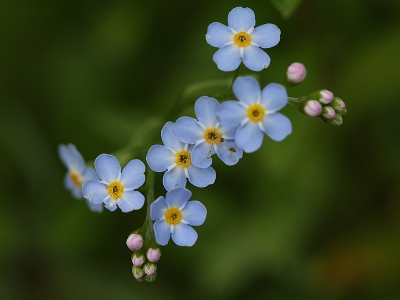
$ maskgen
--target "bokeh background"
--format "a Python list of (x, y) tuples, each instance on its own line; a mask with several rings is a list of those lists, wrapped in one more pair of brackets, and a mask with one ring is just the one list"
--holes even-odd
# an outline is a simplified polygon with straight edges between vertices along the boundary
[[(270, 1), (208, 1), (149, 1), (1, 0), (0, 5), (0, 176), (1, 188), (0, 223), (0, 299), (182, 299), (400, 299), (400, 133), (398, 123), (400, 115), (400, 2), (396, 0), (302, 0), (289, 18), (283, 16)], [(287, 66), (296, 60), (307, 65), (308, 76), (303, 84), (290, 90), (290, 96), (302, 96), (320, 88), (327, 88), (346, 101), (348, 112), (341, 127), (333, 127), (319, 120), (306, 117), (290, 106), (282, 110), (292, 121), (293, 133), (279, 144), (266, 138), (260, 151), (245, 156), (236, 167), (226, 167), (216, 159), (217, 183), (205, 189), (191, 187), (193, 198), (202, 201), (209, 211), (205, 224), (196, 228), (200, 238), (192, 248), (181, 248), (172, 243), (163, 248), (156, 281), (138, 283), (131, 274), (130, 252), (125, 245), (126, 236), (144, 222), (145, 209), (127, 214), (106, 211), (102, 214), (90, 213), (83, 201), (74, 200), (62, 185), (66, 170), (57, 157), (57, 144), (74, 143), (89, 162), (102, 153), (111, 153), (125, 146), (131, 138), (147, 142), (154, 136), (146, 131), (162, 117), (188, 85), (209, 80), (230, 79), (232, 74), (219, 71), (211, 58), (216, 49), (207, 44), (204, 37), (209, 23), (216, 21), (226, 24), (228, 11), (237, 6), (249, 6), (256, 12), (257, 24), (274, 23), (282, 29), (281, 43), (266, 51), (272, 58), (271, 67), (257, 74), (262, 87), (271, 82), (281, 82)], [(182, 111), (176, 111), (176, 117), (182, 114), (193, 115), (193, 108), (182, 105)], [(158, 173), (156, 196), (165, 194)], [(255, 74), (242, 66), (240, 75)], [(160, 125), (156, 125), (155, 135), (159, 136)], [(144, 152), (137, 154), (137, 158), (144, 159)]]

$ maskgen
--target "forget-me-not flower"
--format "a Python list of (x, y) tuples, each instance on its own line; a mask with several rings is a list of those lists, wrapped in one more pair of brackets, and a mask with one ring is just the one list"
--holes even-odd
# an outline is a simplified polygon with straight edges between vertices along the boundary
[(232, 71), (238, 68), (242, 60), (245, 66), (251, 70), (258, 71), (268, 67), (270, 63), (270, 57), (260, 48), (270, 48), (279, 44), (281, 31), (276, 25), (269, 23), (254, 28), (255, 24), (255, 13), (249, 8), (236, 7), (229, 12), (228, 17), (228, 26), (218, 22), (214, 22), (209, 25), (206, 36), (206, 40), (211, 46), (221, 48), (214, 54), (213, 59), (221, 71)]
[(152, 220), (156, 221), (153, 225), (156, 241), (159, 244), (163, 246), (168, 244), (171, 235), (172, 233), (172, 240), (179, 246), (192, 246), (196, 241), (198, 236), (197, 232), (189, 225), (198, 226), (203, 224), (207, 215), (207, 211), (204, 205), (197, 201), (189, 201), (192, 194), (188, 189), (182, 187), (178, 187), (169, 191), (168, 191), (165, 198), (161, 196), (152, 203), (150, 209), (150, 216)]
[[(70, 191), (74, 198), (79, 199), (83, 198), (82, 190), (82, 186), (88, 181), (94, 180), (98, 180), (98, 177), (94, 169), (90, 167), (87, 167), (85, 162), (81, 154), (73, 144), (66, 145), (58, 145), (58, 153), (61, 160), (66, 167), (67, 167), (68, 171), (64, 178), (64, 184), (66, 189)], [(96, 205), (91, 203), (85, 199), (85, 201), (91, 211), (98, 212), (102, 212), (104, 206), (100, 205)]]
[(258, 83), (255, 78), (249, 76), (247, 77), (241, 77), (237, 78), (232, 87), (235, 95), (239, 101), (226, 101), (222, 103), (217, 113), (217, 117), (223, 126), (234, 127), (239, 126), (236, 132), (235, 139), (237, 145), (248, 153), (258, 150), (262, 144), (264, 133), (274, 140), (279, 141), (283, 140), (292, 130), (292, 126), (290, 120), (285, 116), (277, 112), (287, 104), (288, 96), (284, 86), (276, 83), (270, 83), (261, 91)]
[(153, 145), (149, 150), (146, 159), (149, 166), (154, 172), (162, 172), (166, 171), (163, 177), (163, 184), (166, 190), (168, 191), (178, 186), (185, 187), (186, 185), (186, 179), (188, 179), (190, 183), (198, 187), (205, 187), (211, 184), (213, 184), (216, 178), (216, 172), (212, 167), (202, 168), (198, 168), (192, 164), (192, 152), (193, 146), (178, 140), (173, 130), (175, 125), (173, 122), (167, 122), (164, 126), (161, 132), (161, 137), (164, 145)]
[(216, 117), (216, 113), (221, 104), (213, 98), (203, 96), (198, 99), (195, 104), (195, 113), (198, 120), (190, 117), (182, 117), (177, 120), (174, 129), (175, 134), (179, 140), (185, 143), (194, 144), (191, 156), (193, 165), (200, 168), (205, 168), (210, 166), (212, 162), (211, 156), (216, 153), (223, 162), (228, 165), (232, 165), (236, 164), (243, 154), (243, 150), (237, 147), (234, 140), (237, 127), (227, 127), (221, 126)]
[(134, 190), (143, 185), (145, 181), (145, 166), (143, 162), (137, 159), (131, 160), (122, 171), (119, 163), (116, 157), (108, 154), (100, 154), (95, 161), (95, 168), (100, 178), (100, 181), (89, 181), (82, 188), (84, 197), (94, 204), (100, 204), (104, 203), (106, 208), (112, 211), (116, 210), (118, 205), (122, 212), (128, 212), (140, 209), (144, 203), (144, 196), (139, 192)]

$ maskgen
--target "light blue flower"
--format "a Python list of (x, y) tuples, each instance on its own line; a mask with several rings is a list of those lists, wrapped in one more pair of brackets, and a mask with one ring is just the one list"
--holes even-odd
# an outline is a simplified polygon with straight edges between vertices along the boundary
[(152, 203), (150, 209), (150, 216), (152, 220), (156, 221), (153, 225), (156, 241), (159, 244), (163, 246), (168, 244), (171, 235), (172, 233), (172, 240), (179, 246), (193, 246), (197, 239), (198, 235), (197, 233), (190, 225), (195, 226), (199, 226), (203, 224), (207, 215), (207, 211), (204, 205), (197, 201), (192, 201), (188, 202), (192, 194), (188, 189), (181, 187), (177, 187), (167, 192), (166, 198), (161, 196)]
[(122, 171), (119, 163), (116, 157), (108, 154), (100, 154), (95, 161), (95, 168), (101, 180), (88, 182), (82, 187), (84, 197), (94, 204), (100, 204), (104, 203), (106, 208), (112, 211), (116, 210), (118, 205), (122, 212), (128, 212), (140, 209), (144, 203), (144, 196), (139, 192), (134, 190), (143, 185), (145, 181), (145, 166), (143, 162), (137, 159), (131, 160)]
[[(64, 185), (66, 189), (70, 191), (74, 198), (79, 199), (83, 199), (82, 190), (82, 186), (88, 181), (93, 180), (97, 180), (98, 177), (94, 169), (90, 167), (87, 167), (85, 162), (81, 154), (73, 144), (63, 145), (62, 144), (58, 146), (58, 153), (61, 160), (68, 170), (67, 174), (64, 177)], [(85, 201), (91, 211), (96, 212), (102, 212), (103, 210), (102, 205), (96, 205), (91, 203), (85, 199)]]
[(236, 132), (235, 139), (237, 145), (248, 153), (253, 152), (259, 149), (263, 141), (264, 133), (268, 135), (272, 140), (281, 141), (292, 132), (292, 126), (290, 120), (285, 116), (277, 112), (287, 104), (288, 98), (285, 87), (276, 83), (270, 83), (261, 91), (258, 82), (252, 77), (239, 77), (234, 83), (232, 88), (235, 95), (239, 101), (226, 101), (222, 103), (217, 113), (217, 117), (223, 126), (232, 127), (239, 126)]
[(173, 131), (175, 123), (171, 122), (167, 122), (164, 126), (161, 132), (161, 137), (164, 145), (153, 145), (149, 150), (146, 159), (149, 166), (154, 172), (162, 172), (166, 171), (163, 177), (163, 184), (166, 190), (168, 191), (178, 186), (185, 187), (186, 185), (186, 179), (188, 179), (190, 183), (198, 187), (205, 187), (211, 184), (213, 184), (216, 178), (216, 172), (212, 167), (200, 168), (194, 166), (191, 161), (191, 155), (193, 146), (178, 140)]
[(268, 67), (270, 63), (270, 57), (260, 48), (270, 48), (279, 44), (281, 31), (276, 25), (269, 23), (254, 28), (255, 24), (255, 13), (249, 8), (236, 7), (229, 12), (228, 17), (228, 26), (218, 22), (214, 22), (209, 25), (206, 36), (206, 40), (211, 46), (221, 48), (214, 54), (213, 59), (221, 71), (232, 71), (238, 68), (242, 60), (245, 66), (251, 70), (258, 71)]
[(232, 165), (236, 164), (243, 154), (243, 150), (237, 147), (234, 138), (237, 127), (222, 127), (216, 118), (216, 113), (221, 104), (218, 101), (207, 96), (203, 96), (198, 99), (195, 104), (195, 113), (198, 120), (188, 117), (182, 117), (177, 120), (174, 129), (175, 134), (179, 140), (185, 143), (194, 144), (191, 157), (193, 165), (200, 168), (206, 168), (210, 166), (212, 162), (211, 156), (216, 153), (223, 162), (228, 165)]

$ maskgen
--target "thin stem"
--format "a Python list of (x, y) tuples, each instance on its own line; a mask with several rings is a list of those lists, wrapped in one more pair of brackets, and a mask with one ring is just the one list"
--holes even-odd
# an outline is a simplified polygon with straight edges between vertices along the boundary
[(150, 169), (148, 169), (146, 179), (147, 179), (146, 184), (146, 193), (147, 207), (146, 218), (142, 228), (144, 229), (146, 233), (145, 239), (145, 247), (147, 248), (148, 243), (153, 240), (155, 240), (153, 228), (153, 222), (150, 216), (150, 207), (151, 205), (154, 201), (154, 181), (155, 173)]
[(298, 98), (292, 97), (288, 97), (288, 104), (292, 105), (297, 106), (297, 104), (298, 104), (307, 100), (308, 100), (308, 97), (306, 96)]

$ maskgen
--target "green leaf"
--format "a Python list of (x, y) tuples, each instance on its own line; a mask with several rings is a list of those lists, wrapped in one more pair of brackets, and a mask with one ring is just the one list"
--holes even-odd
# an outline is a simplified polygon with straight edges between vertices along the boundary
[(302, 0), (270, 0), (270, 1), (281, 14), (282, 16), (282, 18), (289, 18), (298, 6)]

